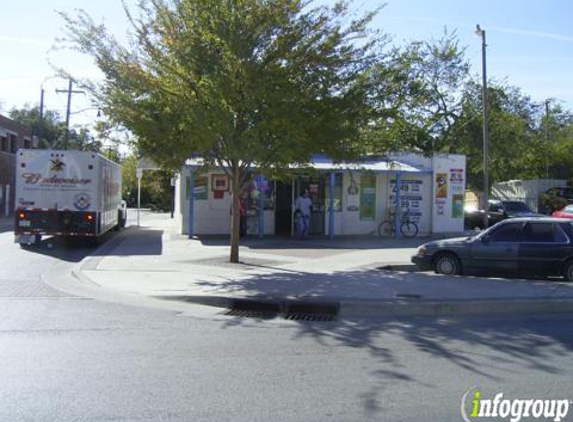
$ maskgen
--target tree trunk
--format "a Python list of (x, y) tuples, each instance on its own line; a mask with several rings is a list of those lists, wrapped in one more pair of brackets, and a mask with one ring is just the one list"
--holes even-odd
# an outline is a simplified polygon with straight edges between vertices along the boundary
[(241, 178), (240, 169), (238, 163), (233, 163), (231, 170), (232, 178), (231, 182), (232, 196), (232, 214), (231, 237), (230, 263), (239, 263), (239, 251), (240, 229), (240, 208), (241, 186)]

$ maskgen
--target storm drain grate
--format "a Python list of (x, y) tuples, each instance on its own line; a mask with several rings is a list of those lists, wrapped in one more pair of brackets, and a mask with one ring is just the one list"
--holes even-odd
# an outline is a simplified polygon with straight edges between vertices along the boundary
[(280, 304), (273, 302), (269, 302), (249, 300), (235, 300), (224, 314), (228, 316), (243, 317), (266, 319), (271, 319), (277, 316), (280, 311)]
[(263, 319), (271, 319), (276, 317), (277, 313), (266, 312), (258, 311), (243, 310), (235, 309), (230, 309), (223, 313), (225, 314), (223, 315), (238, 317), (254, 318)]
[(298, 321), (307, 321), (322, 322), (335, 321), (338, 313), (339, 304), (327, 303), (289, 302), (269, 302), (250, 300), (235, 300), (224, 314), (228, 316), (264, 319), (271, 319), (281, 315), (287, 320)]
[(410, 299), (421, 299), (422, 297), (422, 295), (418, 294), (401, 293), (395, 294), (397, 295), (395, 296), (399, 298)]
[(335, 315), (323, 314), (313, 314), (295, 313), (285, 314), (284, 318), (288, 320), (301, 321), (309, 321), (324, 322), (335, 321)]
[(323, 322), (334, 321), (338, 313), (338, 305), (329, 303), (287, 303), (284, 318), (288, 320), (301, 321), (316, 321)]

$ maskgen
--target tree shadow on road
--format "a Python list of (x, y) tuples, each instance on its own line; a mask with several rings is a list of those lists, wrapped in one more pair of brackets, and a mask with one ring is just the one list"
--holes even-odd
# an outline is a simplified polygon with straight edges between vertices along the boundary
[[(370, 382), (364, 382), (365, 390), (358, 394), (365, 412), (373, 417), (380, 417), (385, 405), (384, 392), (400, 383), (413, 383), (431, 388), (439, 388), (441, 380), (429, 379), (424, 371), (404, 360), (400, 350), (407, 346), (429, 357), (446, 361), (468, 375), (468, 381), (475, 380), (496, 382), (524, 371), (538, 371), (545, 374), (562, 374), (567, 370), (554, 364), (555, 358), (573, 352), (573, 335), (554, 329), (534, 317), (525, 318), (532, 323), (523, 323), (524, 317), (501, 316), (471, 317), (420, 316), (416, 317), (355, 318), (343, 319), (333, 322), (298, 322), (293, 340), (311, 339), (321, 344), (333, 347), (362, 348), (377, 362), (378, 369), (366, 375)], [(224, 289), (240, 291), (254, 297), (285, 297), (285, 290), (280, 285), (288, 285), (293, 297), (321, 297), (327, 293), (333, 296), (349, 297), (349, 292), (355, 292), (356, 297), (369, 297), (369, 291), (379, 289), (383, 283), (388, 283), (391, 294), (414, 293), (416, 286), (405, 275), (374, 271), (357, 271), (329, 274), (312, 274), (292, 271), (283, 273), (276, 273), (229, 281), (225, 284)], [(477, 278), (452, 279), (452, 288), (472, 288), (478, 290), (484, 285), (494, 281)], [(227, 328), (253, 322), (245, 318), (236, 318), (225, 324)], [(533, 289), (543, 289), (551, 283), (539, 283), (532, 281), (529, 287)], [(427, 277), (428, 284), (437, 278)], [(468, 352), (475, 345), (476, 352)], [(204, 282), (203, 286), (209, 286), (209, 282)], [(214, 284), (213, 289), (222, 288)]]

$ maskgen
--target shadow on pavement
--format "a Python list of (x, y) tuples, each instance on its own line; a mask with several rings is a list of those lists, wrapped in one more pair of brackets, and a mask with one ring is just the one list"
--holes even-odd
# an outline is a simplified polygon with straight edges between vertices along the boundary
[[(552, 364), (553, 358), (573, 352), (573, 335), (569, 328), (571, 317), (553, 315), (553, 319), (570, 319), (560, 329), (544, 321), (542, 317), (514, 316), (506, 315), (494, 317), (436, 317), (432, 316), (384, 318), (344, 319), (334, 322), (297, 322), (295, 339), (310, 338), (323, 345), (362, 348), (378, 361), (378, 369), (368, 375), (374, 381), (373, 386), (359, 394), (365, 412), (372, 415), (372, 420), (381, 416), (387, 403), (385, 393), (400, 383), (416, 383), (427, 386), (429, 381), (424, 379), (424, 371), (404, 359), (401, 353), (405, 346), (414, 346), (416, 350), (433, 358), (446, 360), (469, 374), (467, 388), (471, 388), (475, 383), (502, 380), (507, 374), (508, 365), (517, 373), (521, 371), (536, 371), (547, 374), (562, 374), (565, 369)], [(305, 297), (329, 295), (332, 299), (338, 295), (348, 298), (354, 291), (356, 296), (369, 297), (369, 291), (379, 290), (382, 282), (392, 281), (391, 289), (396, 295), (420, 293), (404, 276), (386, 272), (382, 278), (379, 270), (323, 274), (316, 274), (316, 279), (312, 279), (313, 274), (293, 271), (252, 277), (247, 279), (230, 280), (224, 284), (224, 289), (240, 291), (250, 296), (271, 297), (284, 297), (285, 290), (280, 287), (288, 284), (288, 290), (294, 297), (298, 293)], [(470, 296), (483, 289), (491, 290), (505, 281), (474, 278), (456, 278), (447, 289), (470, 290)], [(549, 287), (563, 288), (565, 292), (571, 289), (570, 284), (541, 281), (521, 281), (519, 285), (531, 297), (536, 290), (543, 292)], [(249, 324), (249, 318), (235, 318), (225, 323), (225, 328)], [(219, 285), (206, 282), (201, 285), (212, 288), (215, 295)], [(466, 353), (472, 345), (478, 346), (475, 353)], [(440, 388), (440, 380), (436, 380), (430, 388)], [(431, 286), (433, 278), (427, 277), (427, 284)]]
[[(531, 371), (554, 375), (563, 374), (563, 368), (553, 365), (552, 358), (573, 352), (573, 337), (564, 330), (553, 330), (541, 321), (531, 320), (530, 324), (507, 321), (491, 323), (483, 320), (469, 322), (453, 319), (420, 317), (420, 318), (368, 321), (342, 321), (332, 324), (299, 323), (296, 338), (312, 338), (318, 342), (345, 346), (366, 348), (371, 356), (378, 360), (380, 368), (369, 374), (374, 380), (374, 386), (360, 395), (365, 412), (375, 416), (384, 411), (386, 391), (396, 387), (396, 383), (416, 383), (427, 386), (427, 381), (422, 381), (425, 372), (413, 369), (409, 362), (401, 358), (400, 345), (405, 342), (420, 352), (436, 359), (446, 360), (468, 373), (467, 388), (471, 388), (475, 383), (504, 380), (508, 366), (512, 366), (516, 372)], [(462, 342), (466, 345), (479, 345), (479, 352), (473, 353), (462, 352)], [(431, 388), (440, 388), (441, 380), (432, 380)], [(464, 391), (460, 391), (460, 396), (453, 399), (458, 401)]]
[[(556, 328), (539, 317), (502, 318), (482, 317), (478, 319), (464, 318), (426, 317), (359, 319), (321, 323), (297, 321), (296, 330), (293, 340), (310, 338), (322, 345), (365, 349), (378, 363), (378, 369), (363, 375), (365, 389), (357, 394), (365, 412), (374, 420), (381, 419), (388, 405), (387, 394), (401, 384), (410, 385), (415, 384), (439, 390), (443, 379), (427, 379), (425, 371), (402, 355), (402, 350), (411, 348), (434, 359), (444, 360), (454, 365), (468, 375), (466, 380), (461, 379), (459, 396), (451, 399), (459, 402), (465, 388), (503, 380), (508, 376), (526, 371), (537, 371), (542, 374), (570, 376), (566, 369), (552, 363), (554, 359), (573, 352), (573, 337), (568, 328), (572, 322), (571, 317), (553, 317), (565, 320), (560, 328)], [(226, 324), (225, 328), (246, 324), (249, 318), (236, 318)], [(468, 346), (476, 345), (476, 352), (468, 353)]]
[(90, 239), (75, 237), (77, 238), (71, 237), (64, 238), (64, 237), (53, 236), (44, 238), (39, 244), (34, 244), (22, 247), (29, 253), (39, 254), (56, 258), (69, 262), (78, 262), (94, 252), (96, 246)]
[[(154, 255), (158, 256), (162, 254), (163, 248), (163, 244), (162, 237), (165, 231), (154, 229), (130, 227), (118, 235), (117, 239), (106, 244), (94, 251), (93, 256), (131, 256)], [(121, 244), (121, 248), (117, 247)]]
[[(295, 239), (290, 237), (272, 236), (267, 236), (261, 239), (255, 236), (248, 236), (240, 240), (240, 245), (245, 248), (254, 249), (346, 249), (356, 250), (377, 249), (411, 248), (415, 248), (433, 239), (426, 237), (419, 237), (408, 239), (386, 239), (373, 236), (357, 236), (341, 237), (331, 240), (324, 236), (312, 236), (303, 240)], [(227, 235), (201, 235), (196, 238), (205, 246), (226, 246), (230, 245), (230, 237)]]

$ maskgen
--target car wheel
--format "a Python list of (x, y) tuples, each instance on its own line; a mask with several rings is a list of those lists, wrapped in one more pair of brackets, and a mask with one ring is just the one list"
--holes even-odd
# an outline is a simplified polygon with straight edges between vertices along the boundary
[(563, 273), (564, 276), (567, 281), (573, 281), (573, 261), (570, 261), (565, 264), (565, 265)]
[(461, 274), (461, 265), (458, 259), (455, 255), (448, 253), (443, 253), (438, 255), (434, 261), (434, 271), (439, 274), (450, 275), (456, 275)]

